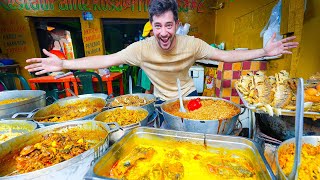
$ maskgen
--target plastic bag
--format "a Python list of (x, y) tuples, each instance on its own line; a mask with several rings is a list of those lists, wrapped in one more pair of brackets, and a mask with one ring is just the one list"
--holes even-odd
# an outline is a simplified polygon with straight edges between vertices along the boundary
[(176, 34), (181, 35), (187, 35), (189, 31), (190, 27), (190, 24), (186, 23), (185, 23), (183, 27), (182, 24), (180, 24), (176, 32)]
[(259, 37), (263, 37), (263, 47), (265, 47), (267, 43), (275, 32), (276, 34), (275, 42), (276, 41), (280, 40), (284, 37), (280, 34), (281, 13), (282, 4), (281, 6), (281, 0), (279, 0), (279, 1), (272, 10), (272, 12), (268, 22), (261, 32)]

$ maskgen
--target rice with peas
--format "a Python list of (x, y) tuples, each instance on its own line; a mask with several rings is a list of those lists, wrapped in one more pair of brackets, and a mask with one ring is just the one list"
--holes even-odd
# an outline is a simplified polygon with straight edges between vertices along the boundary
[(177, 101), (170, 103), (166, 104), (163, 108), (167, 113), (180, 117), (189, 119), (202, 120), (216, 120), (227, 119), (231, 118), (239, 113), (240, 113), (240, 109), (232, 104), (222, 100), (202, 99), (201, 98), (201, 102), (202, 106), (198, 109), (193, 111), (190, 111), (186, 108), (188, 103), (191, 100), (187, 100), (183, 101), (184, 106), (188, 112), (184, 113), (179, 111), (180, 108), (179, 101)]

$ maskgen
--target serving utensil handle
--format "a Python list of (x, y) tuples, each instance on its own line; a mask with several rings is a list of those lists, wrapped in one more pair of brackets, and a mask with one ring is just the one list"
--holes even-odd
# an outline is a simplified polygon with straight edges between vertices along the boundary
[(295, 151), (294, 164), (291, 172), (289, 175), (288, 179), (290, 180), (294, 180), (298, 178), (298, 170), (300, 166), (301, 158), (301, 154), (302, 144), (301, 140), (302, 140), (303, 129), (303, 125), (304, 105), (304, 85), (303, 80), (304, 79), (300, 78), (298, 80), (297, 90), (296, 101), (296, 107), (295, 126)]

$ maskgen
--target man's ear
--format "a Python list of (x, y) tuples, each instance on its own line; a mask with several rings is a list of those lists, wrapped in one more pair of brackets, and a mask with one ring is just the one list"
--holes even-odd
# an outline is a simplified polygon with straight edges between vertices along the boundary
[(176, 27), (176, 31), (181, 23), (179, 19), (176, 21), (175, 27), (176, 25), (175, 29)]

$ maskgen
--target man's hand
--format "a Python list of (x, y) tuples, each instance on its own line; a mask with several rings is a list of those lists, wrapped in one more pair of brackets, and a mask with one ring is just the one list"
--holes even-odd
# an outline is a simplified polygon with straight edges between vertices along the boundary
[(283, 54), (292, 54), (292, 52), (288, 50), (294, 48), (296, 48), (297, 47), (299, 43), (297, 42), (288, 42), (296, 38), (295, 36), (290, 37), (274, 42), (274, 40), (276, 37), (276, 33), (273, 34), (273, 35), (267, 43), (265, 47), (263, 48), (264, 52), (265, 50), (266, 56), (275, 56)]
[(28, 63), (32, 63), (32, 64), (25, 67), (29, 72), (31, 72), (38, 71), (34, 74), (39, 75), (49, 72), (60, 71), (63, 69), (63, 61), (53, 54), (44, 49), (43, 48), (43, 53), (49, 57), (45, 58), (37, 58), (27, 59), (26, 62)]

